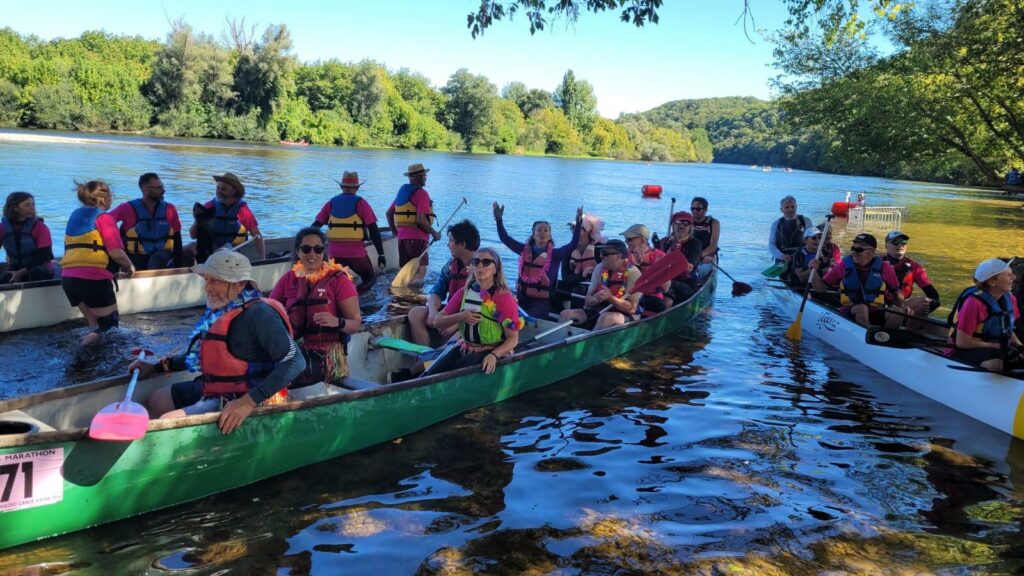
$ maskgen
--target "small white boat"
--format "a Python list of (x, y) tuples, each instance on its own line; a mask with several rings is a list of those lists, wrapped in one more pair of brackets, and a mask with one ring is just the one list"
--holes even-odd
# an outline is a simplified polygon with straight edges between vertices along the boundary
[[(158, 270), (140, 271), (131, 278), (119, 279), (117, 297), (119, 311), (122, 315), (127, 314), (173, 310), (203, 305), (205, 298), (201, 279), (190, 272), (189, 267)], [(58, 279), (45, 281), (0, 286), (0, 333), (30, 328), (49, 326), (82, 317), (78, 307), (70, 307)], [(269, 291), (291, 266), (292, 238), (266, 239), (266, 254), (279, 256), (256, 262), (256, 248), (251, 242), (240, 247), (240, 251), (253, 260), (253, 277), (262, 290)], [(386, 231), (382, 231), (383, 243), (389, 271), (397, 270), (398, 260), (397, 238)], [(372, 262), (376, 262), (376, 249), (367, 241), (367, 249)]]
[[(936, 344), (905, 348), (867, 343), (867, 330), (830, 308), (809, 299), (801, 321), (802, 333), (815, 336), (879, 373), (927, 397), (1008, 434), (1024, 439), (1024, 379), (985, 371), (942, 356), (941, 351), (945, 327), (930, 323), (917, 338), (930, 340)], [(770, 290), (788, 320), (795, 320), (802, 300), (802, 295), (783, 286), (773, 285)], [(907, 331), (890, 331), (895, 335)]]

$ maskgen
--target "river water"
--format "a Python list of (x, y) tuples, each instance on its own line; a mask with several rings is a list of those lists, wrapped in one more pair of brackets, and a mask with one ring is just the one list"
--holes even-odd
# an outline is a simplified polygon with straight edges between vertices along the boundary
[[(513, 237), (526, 238), (533, 219), (568, 222), (579, 205), (602, 216), (613, 234), (638, 221), (663, 232), (673, 196), (684, 209), (693, 195), (705, 196), (722, 224), (723, 268), (756, 289), (745, 297), (731, 298), (725, 277), (710, 312), (669, 338), (541, 390), (463, 415), (391, 443), (210, 499), (0, 553), (0, 575), (34, 566), (46, 573), (196, 573), (567, 574), (706, 573), (711, 574), (1018, 573), (1024, 569), (1024, 448), (1003, 434), (903, 388), (811, 337), (794, 344), (758, 273), (767, 265), (766, 235), (782, 195), (796, 195), (802, 212), (817, 220), (848, 193), (865, 192), (871, 206), (905, 206), (902, 229), (911, 237), (910, 254), (924, 264), (947, 304), (965, 284), (978, 260), (1024, 253), (1021, 204), (986, 191), (927, 184), (720, 165), (678, 165), (396, 151), (302, 148), (114, 137), (83, 141), (32, 141), (39, 133), (0, 135), (0, 191), (29, 190), (57, 236), (74, 206), (73, 179), (105, 178), (119, 201), (135, 197), (138, 173), (158, 171), (188, 226), (190, 203), (213, 197), (212, 173), (235, 172), (247, 186), (247, 198), (266, 235), (284, 235), (311, 221), (344, 170), (356, 170), (368, 181), (361, 191), (382, 217), (409, 163), (422, 162), (431, 169), (427, 186), (443, 220), (464, 196), (469, 202), (460, 214), (478, 223), (486, 244), (498, 245), (490, 202), (506, 204), (505, 220)], [(78, 353), (79, 323), (0, 336), (0, 397), (16, 396), (123, 371), (127, 350), (142, 344), (164, 355), (181, 347), (198, 310), (123, 317), (122, 330), (99, 349)], [(396, 313), (384, 279), (360, 304), (370, 319)], [(641, 199), (639, 187), (652, 182), (666, 188), (661, 200)], [(430, 254), (436, 265), (444, 260), (446, 249), (439, 245)], [(555, 226), (555, 241), (567, 242), (567, 228)]]

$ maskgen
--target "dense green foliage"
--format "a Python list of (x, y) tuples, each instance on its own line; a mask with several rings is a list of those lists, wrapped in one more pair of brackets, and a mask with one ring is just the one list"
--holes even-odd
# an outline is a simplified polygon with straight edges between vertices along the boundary
[(426, 77), (408, 70), (391, 71), (374, 61), (351, 63), (336, 61), (301, 63), (292, 52), (291, 34), (284, 25), (269, 26), (258, 38), (240, 22), (229, 22), (229, 41), (221, 42), (178, 21), (163, 43), (90, 31), (76, 39), (45, 41), (0, 29), (0, 125), (77, 130), (143, 132), (161, 135), (272, 141), (304, 141), (320, 145), (368, 146), (450, 150), (459, 149), (507, 154), (554, 154), (671, 161), (711, 161), (706, 133), (600, 118), (591, 84), (569, 72), (552, 92), (513, 82), (499, 91), (487, 78), (460, 68), (443, 87), (434, 88)]

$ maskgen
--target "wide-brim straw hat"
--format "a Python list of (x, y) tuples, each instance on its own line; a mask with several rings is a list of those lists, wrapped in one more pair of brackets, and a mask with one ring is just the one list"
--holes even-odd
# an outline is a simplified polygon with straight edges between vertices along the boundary
[(214, 175), (213, 179), (218, 182), (225, 182), (233, 187), (243, 196), (245, 192), (245, 187), (237, 176), (230, 172), (226, 172), (221, 175)]
[(430, 169), (425, 168), (422, 163), (415, 163), (408, 166), (407, 170), (404, 174), (405, 176), (409, 176), (420, 173), (425, 173), (430, 171)]
[(256, 283), (252, 276), (252, 265), (248, 258), (242, 253), (230, 250), (218, 250), (209, 256), (205, 263), (197, 264), (190, 269), (193, 273), (206, 277), (213, 277), (228, 283), (248, 282), (256, 287)]
[(341, 187), (361, 187), (366, 181), (360, 181), (359, 178), (358, 172), (354, 171), (345, 171), (341, 180), (335, 180)]

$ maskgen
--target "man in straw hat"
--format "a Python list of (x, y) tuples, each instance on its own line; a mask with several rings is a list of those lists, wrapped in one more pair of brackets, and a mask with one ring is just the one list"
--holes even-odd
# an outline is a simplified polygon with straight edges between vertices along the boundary
[[(212, 176), (216, 184), (215, 198), (203, 205), (203, 209), (214, 212), (214, 219), (212, 225), (212, 247), (216, 250), (226, 245), (234, 247), (245, 242), (251, 234), (260, 260), (266, 259), (265, 243), (263, 237), (260, 233), (257, 220), (243, 199), (245, 192), (245, 187), (238, 177), (232, 173), (226, 171), (225, 174)], [(185, 247), (186, 261), (192, 261), (196, 255), (196, 242)], [(200, 231), (195, 222), (190, 229), (190, 238), (198, 239)]]
[(387, 219), (392, 228), (396, 230), (399, 241), (399, 265), (403, 266), (410, 260), (423, 255), (414, 282), (421, 281), (425, 274), (428, 263), (427, 248), (429, 239), (437, 240), (441, 239), (441, 233), (432, 226), (436, 220), (429, 195), (424, 187), (429, 170), (420, 163), (410, 164), (404, 175), (408, 177), (409, 182), (401, 187), (394, 201), (387, 210)]
[(387, 264), (376, 216), (368, 202), (356, 193), (365, 181), (360, 182), (358, 173), (354, 171), (345, 171), (339, 183), (342, 193), (332, 198), (324, 205), (312, 224), (313, 228), (321, 228), (325, 223), (328, 227), (329, 256), (338, 263), (351, 269), (363, 279), (356, 290), (361, 294), (372, 288), (376, 278), (376, 272), (363, 243), (364, 236), (369, 237), (377, 252), (377, 266), (382, 272)]
[(292, 339), (288, 315), (279, 302), (263, 298), (251, 275), (252, 265), (242, 253), (221, 249), (191, 269), (203, 278), (208, 307), (190, 334), (190, 347), (182, 354), (164, 358), (155, 364), (138, 361), (129, 366), (129, 372), (138, 367), (143, 378), (157, 372), (188, 370), (201, 373), (193, 380), (177, 382), (158, 389), (151, 394), (147, 402), (151, 413), (162, 418), (176, 418), (222, 410), (218, 425), (225, 435), (235, 430), (257, 405), (281, 391), (304, 370), (305, 362)]

